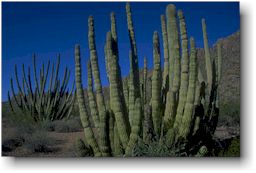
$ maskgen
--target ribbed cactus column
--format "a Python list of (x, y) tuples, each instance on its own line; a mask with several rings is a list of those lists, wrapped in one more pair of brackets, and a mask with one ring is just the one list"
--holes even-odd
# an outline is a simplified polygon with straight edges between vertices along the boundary
[(179, 42), (178, 29), (176, 21), (176, 10), (174, 5), (173, 4), (169, 4), (166, 9), (167, 23), (168, 46), (169, 58), (169, 90), (167, 94), (164, 118), (164, 128), (167, 129), (171, 128), (173, 124), (175, 118), (176, 102), (176, 95), (178, 91), (180, 84), (180, 52)]
[(216, 78), (217, 82), (216, 83), (217, 87), (216, 90), (217, 88), (216, 95), (216, 107), (219, 108), (219, 86), (221, 78), (221, 74), (222, 58), (221, 44), (220, 41), (217, 45), (217, 64), (216, 62), (217, 70), (216, 68), (217, 74), (216, 72), (217, 80)]
[(109, 154), (108, 134), (107, 133), (108, 130), (107, 125), (107, 116), (106, 109), (103, 96), (102, 87), (100, 77), (100, 73), (98, 64), (98, 60), (95, 42), (94, 24), (94, 20), (92, 16), (91, 15), (88, 19), (88, 31), (89, 29), (88, 36), (89, 46), (90, 52), (90, 56), (92, 71), (93, 76), (94, 80), (94, 84), (96, 92), (96, 99), (97, 105), (99, 112), (100, 121), (100, 125), (99, 132), (100, 130), (99, 136), (99, 140), (101, 149), (103, 156), (108, 156)]
[(135, 106), (133, 124), (131, 128), (131, 132), (129, 142), (125, 150), (125, 153), (128, 157), (131, 154), (133, 149), (135, 145), (138, 140), (141, 127), (141, 123), (142, 119), (141, 120), (142, 111), (141, 102), (140, 98), (137, 98), (135, 102)]
[(208, 43), (208, 39), (206, 25), (205, 19), (203, 17), (202, 22), (202, 27), (203, 33), (204, 45), (205, 61), (206, 66), (207, 80), (208, 90), (209, 88), (208, 92), (210, 93), (211, 91), (213, 80), (212, 63), (210, 55), (210, 51)]
[(143, 104), (145, 105), (147, 102), (147, 59), (148, 58), (144, 57), (144, 61), (143, 76)]
[(197, 75), (197, 57), (196, 52), (195, 43), (193, 38), (190, 38), (190, 46), (191, 50), (190, 54), (189, 73), (189, 82), (187, 95), (186, 106), (185, 104), (184, 114), (182, 118), (182, 124), (180, 124), (179, 129), (180, 136), (186, 139), (190, 132), (192, 123), (194, 108), (195, 91), (196, 87)]
[(160, 56), (160, 52), (159, 37), (157, 32), (155, 30), (153, 37), (153, 50), (154, 66), (152, 78), (152, 96), (151, 100), (152, 108), (152, 114), (154, 129), (156, 133), (156, 134), (160, 135), (161, 127), (162, 116), (161, 103), (161, 75), (162, 77), (161, 69)]
[(181, 83), (179, 91), (179, 99), (177, 111), (176, 118), (174, 126), (175, 129), (180, 126), (180, 125), (182, 118), (186, 101), (187, 97), (187, 93), (189, 80), (189, 67), (188, 48), (188, 41), (186, 27), (184, 16), (182, 11), (178, 11), (178, 14), (180, 26), (181, 43), (182, 51), (182, 57), (181, 76)]
[(87, 73), (88, 79), (87, 77), (88, 89), (87, 87), (88, 95), (89, 105), (91, 114), (95, 128), (98, 130), (99, 126), (99, 115), (97, 106), (93, 91), (92, 73), (91, 68), (91, 64), (90, 60), (88, 60), (87, 65)]
[(168, 79), (169, 67), (169, 58), (168, 45), (168, 41), (166, 25), (166, 20), (164, 15), (161, 15), (161, 20), (162, 36), (163, 40), (164, 56), (164, 67), (163, 78), (162, 89), (167, 90), (168, 90), (167, 86), (168, 82), (166, 82), (170, 79)]
[(135, 86), (134, 82), (135, 84), (134, 77), (134, 69), (133, 60), (132, 51), (130, 51), (129, 54), (130, 65), (129, 80), (129, 100), (128, 105), (129, 103), (128, 107), (129, 106), (128, 108), (129, 112), (129, 121), (131, 126), (133, 124), (132, 120), (133, 120), (134, 113), (133, 110), (134, 112), (135, 96)]
[(112, 36), (110, 31), (109, 33), (108, 31), (106, 41), (107, 39), (107, 54), (109, 62), (109, 71), (110, 73), (109, 78), (111, 95), (110, 96), (111, 104), (111, 108), (113, 111), (115, 118), (120, 139), (123, 147), (126, 148), (127, 145), (129, 140), (129, 124), (125, 110), (125, 103), (122, 98), (122, 90), (120, 91), (119, 89), (121, 81), (121, 75), (119, 69), (118, 59), (114, 53), (113, 54), (112, 41)]
[[(134, 30), (133, 25), (131, 12), (131, 8), (129, 3), (126, 3), (126, 7), (127, 21), (129, 35), (131, 48), (132, 58), (132, 63), (134, 72), (134, 85), (135, 99), (139, 97), (140, 95), (140, 90), (139, 73), (138, 59), (137, 48), (136, 43)], [(135, 103), (135, 100), (134, 101)]]
[(89, 123), (89, 119), (85, 104), (84, 94), (82, 85), (81, 72), (81, 64), (80, 51), (80, 47), (81, 46), (77, 45), (75, 47), (75, 74), (77, 93), (77, 99), (79, 108), (80, 116), (83, 127), (86, 140), (89, 145), (93, 148), (94, 154), (96, 156), (101, 156), (101, 152), (100, 151), (92, 130)]

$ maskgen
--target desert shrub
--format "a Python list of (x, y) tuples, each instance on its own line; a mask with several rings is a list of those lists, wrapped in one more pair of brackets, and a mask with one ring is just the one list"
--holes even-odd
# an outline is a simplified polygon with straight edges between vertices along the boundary
[(61, 121), (55, 121), (54, 123), (55, 127), (54, 128), (56, 132), (60, 132), (64, 133), (67, 132), (65, 133), (70, 132), (76, 132), (80, 130), (81, 130), (82, 127), (80, 121), (79, 121), (76, 119), (69, 119), (71, 120)]
[(186, 152), (185, 151), (185, 145), (182, 144), (178, 145), (174, 145), (170, 146), (165, 143), (165, 140), (152, 140), (148, 142), (144, 142), (142, 139), (139, 139), (136, 145), (133, 150), (132, 156), (139, 157), (172, 157), (183, 156), (187, 156)]
[(227, 146), (227, 147), (220, 150), (218, 154), (219, 157), (240, 157), (240, 137), (238, 137), (231, 139), (231, 140)]
[(233, 102), (224, 103), (220, 105), (220, 112), (218, 124), (220, 126), (240, 126), (240, 105), (239, 101), (237, 102), (233, 101)]
[(39, 130), (34, 131), (31, 135), (27, 135), (25, 139), (25, 143), (24, 146), (29, 150), (32, 152), (50, 152), (52, 151), (51, 147), (54, 143), (54, 140), (48, 136), (47, 132)]

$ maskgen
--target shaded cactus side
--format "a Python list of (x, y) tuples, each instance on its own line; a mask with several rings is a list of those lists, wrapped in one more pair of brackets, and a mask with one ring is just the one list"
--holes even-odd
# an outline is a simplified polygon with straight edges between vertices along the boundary
[(152, 79), (152, 96), (151, 100), (152, 108), (152, 114), (154, 129), (157, 135), (158, 134), (160, 137), (161, 126), (162, 118), (162, 114), (161, 95), (161, 90), (162, 84), (161, 86), (162, 78), (160, 56), (160, 52), (159, 37), (157, 32), (154, 32), (153, 39), (153, 51), (154, 65)]
[(119, 66), (116, 55), (114, 53), (113, 55), (112, 40), (112, 36), (110, 31), (109, 33), (108, 31), (106, 40), (107, 44), (107, 55), (109, 62), (109, 70), (110, 76), (109, 74), (110, 88), (111, 93), (110, 98), (111, 102), (111, 108), (113, 111), (115, 118), (119, 135), (120, 135), (120, 139), (122, 144), (125, 149), (127, 145), (129, 140), (129, 125), (127, 122), (125, 110), (125, 105), (124, 100), (123, 102), (121, 98), (122, 96), (122, 90), (119, 89), (121, 79), (121, 75), (119, 70)]

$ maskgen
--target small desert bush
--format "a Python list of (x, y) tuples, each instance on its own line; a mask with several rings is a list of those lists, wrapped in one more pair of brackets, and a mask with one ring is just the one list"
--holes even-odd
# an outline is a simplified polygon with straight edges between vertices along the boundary
[(233, 102), (224, 103), (220, 105), (220, 113), (219, 117), (218, 126), (240, 126), (240, 105), (239, 101), (237, 102), (233, 101)]
[(172, 157), (183, 156), (187, 156), (187, 154), (185, 151), (185, 145), (181, 144), (179, 145), (175, 145), (171, 146), (167, 145), (164, 139), (162, 140), (152, 140), (148, 142), (145, 142), (141, 139), (139, 139), (136, 145), (133, 150), (132, 155), (134, 157)]
[(240, 157), (240, 137), (234, 137), (236, 138), (232, 138), (228, 144), (226, 148), (221, 149), (218, 154), (219, 157)]
[(26, 136), (25, 140), (25, 144), (24, 144), (26, 148), (32, 152), (41, 152), (45, 153), (46, 152), (50, 152), (52, 151), (51, 146), (55, 144), (53, 139), (48, 136), (47, 132), (39, 130), (37, 130), (30, 135)]
[(42, 123), (41, 122), (41, 127), (46, 131), (50, 132), (53, 131), (62, 133), (75, 132), (80, 131), (82, 128), (81, 122), (79, 117), (73, 117), (72, 119), (64, 120), (47, 121)]

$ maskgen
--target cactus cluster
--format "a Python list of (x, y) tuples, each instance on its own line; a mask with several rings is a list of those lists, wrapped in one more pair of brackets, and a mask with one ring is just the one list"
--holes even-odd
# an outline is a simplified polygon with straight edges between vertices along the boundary
[[(89, 31), (88, 35), (90, 54), (90, 59), (87, 66), (88, 74), (88, 87), (89, 107), (86, 109), (81, 77), (81, 68), (80, 46), (76, 45), (75, 50), (76, 76), (77, 98), (86, 141), (93, 150), (95, 156), (132, 156), (135, 147), (139, 140), (143, 140), (145, 143), (151, 140), (166, 142), (166, 145), (172, 146), (179, 144), (185, 145), (186, 151), (198, 156), (205, 156), (210, 150), (212, 137), (217, 125), (219, 110), (219, 96), (218, 87), (221, 75), (221, 45), (217, 46), (218, 50), (217, 57), (211, 57), (206, 32), (206, 24), (204, 19), (202, 19), (202, 25), (204, 42), (207, 80), (203, 79), (202, 72), (198, 65), (197, 52), (194, 37), (188, 39), (187, 30), (184, 16), (181, 10), (176, 13), (176, 8), (173, 4), (169, 4), (166, 9), (166, 16), (161, 15), (161, 20), (164, 54), (164, 69), (161, 69), (161, 63), (159, 35), (156, 30), (153, 34), (153, 71), (151, 86), (149, 86), (148, 79), (147, 58), (144, 59), (144, 65), (143, 74), (141, 78), (139, 73), (138, 58), (135, 35), (130, 4), (126, 3), (127, 22), (130, 41), (130, 70), (128, 79), (122, 79), (119, 63), (118, 42), (115, 14), (111, 12), (110, 19), (111, 23), (110, 30), (106, 35), (105, 51), (105, 59), (107, 75), (109, 82), (110, 97), (108, 102), (104, 100), (100, 78), (97, 53), (95, 42), (94, 23), (93, 17), (91, 15), (88, 21)], [(148, 87), (151, 87), (151, 98), (147, 96)], [(92, 115), (92, 119), (89, 118), (89, 109)], [(95, 95), (93, 91), (93, 83), (95, 90)]]
[[(18, 93), (15, 93), (13, 79), (10, 80), (11, 84), (11, 90), (12, 96), (8, 90), (8, 98), (10, 107), (14, 114), (21, 114), (25, 116), (29, 116), (34, 122), (47, 121), (52, 121), (67, 118), (71, 115), (75, 99), (75, 95), (73, 93), (75, 85), (74, 82), (72, 88), (69, 92), (67, 88), (69, 83), (70, 73), (66, 66), (62, 81), (59, 77), (60, 54), (57, 59), (56, 66), (53, 62), (51, 71), (49, 70), (51, 64), (49, 60), (46, 67), (46, 70), (44, 62), (41, 66), (39, 76), (37, 74), (38, 72), (36, 66), (36, 58), (33, 54), (33, 66), (34, 80), (34, 84), (32, 84), (32, 79), (30, 70), (30, 66), (26, 72), (24, 63), (22, 66), (22, 73), (21, 80), (19, 79), (17, 66), (15, 64), (15, 75), (16, 85), (18, 89)], [(50, 81), (49, 78), (49, 73), (50, 75)]]

